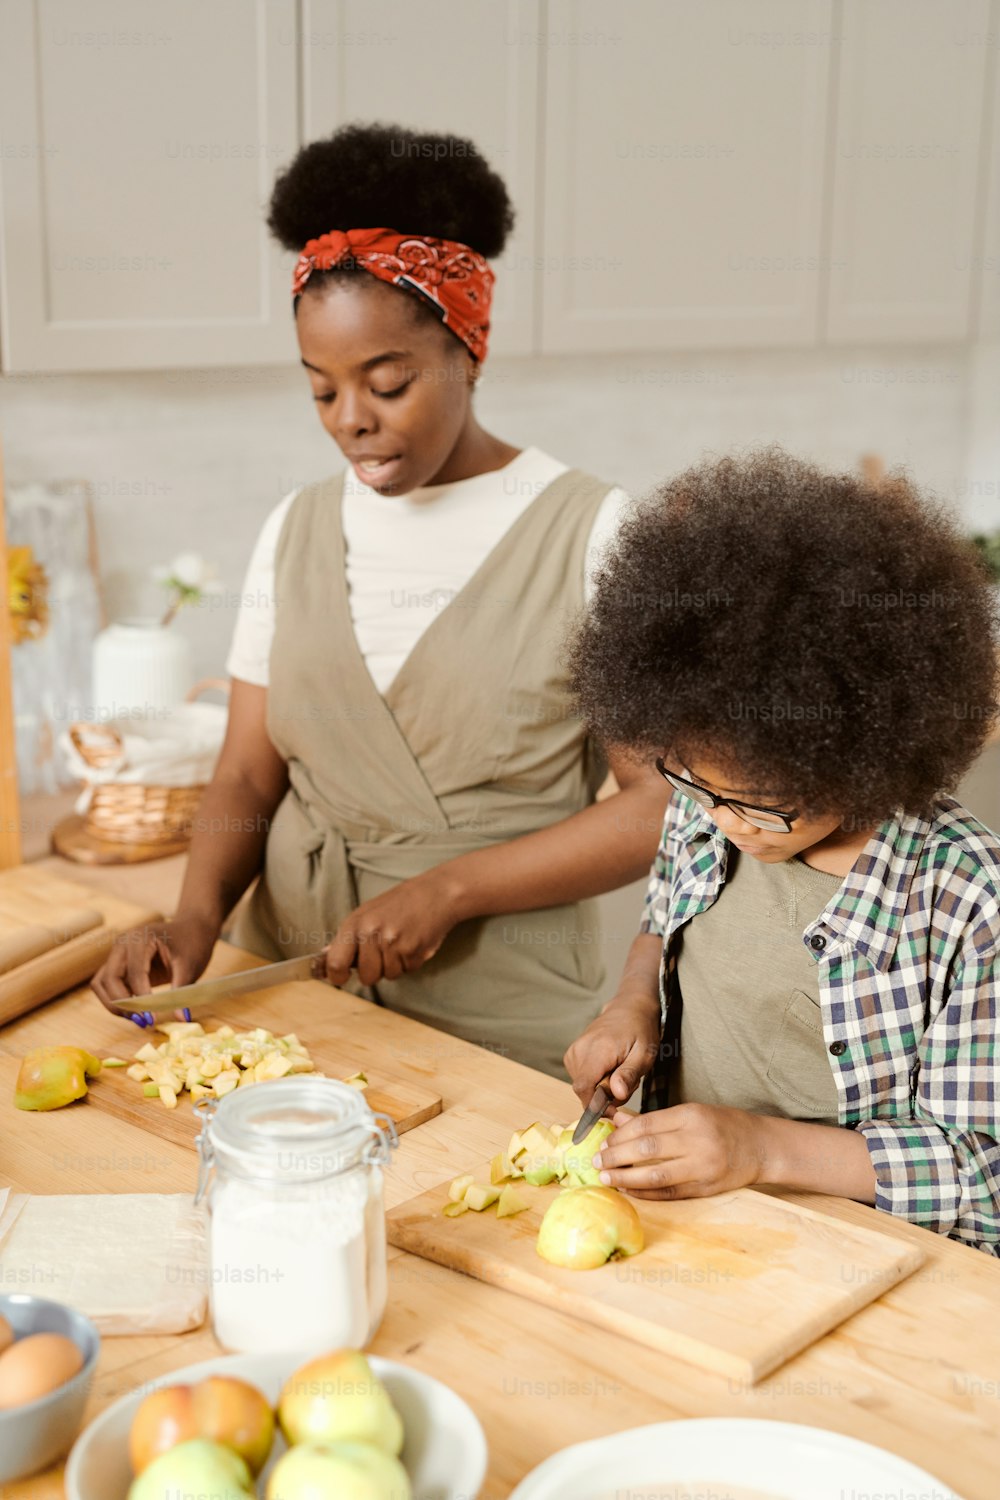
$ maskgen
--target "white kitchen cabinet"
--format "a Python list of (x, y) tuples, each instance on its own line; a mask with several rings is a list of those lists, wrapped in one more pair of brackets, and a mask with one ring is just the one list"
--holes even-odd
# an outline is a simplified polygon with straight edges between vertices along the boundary
[(296, 0), (53, 0), (4, 0), (0, 10), (0, 116), (3, 228), (0, 322), (3, 368), (10, 372), (234, 365), (294, 358), (289, 289), (291, 257), (273, 247), (262, 219), (275, 171), (298, 147)]
[(988, 31), (977, 43), (987, 51), (987, 117), (991, 122), (990, 139), (985, 142), (982, 178), (984, 196), (984, 223), (981, 250), (973, 256), (974, 297), (978, 314), (973, 333), (985, 340), (1000, 340), (1000, 0), (991, 0)]
[[(323, 137), (348, 121), (385, 121), (414, 129), (467, 136), (505, 181), (517, 213), (516, 225), (503, 256), (497, 260), (491, 353), (530, 354), (534, 347), (536, 252), (536, 183), (539, 119), (538, 61), (541, 6), (538, 0), (464, 0), (459, 6), (436, 0), (303, 0), (302, 23), (303, 136), (307, 141)], [(391, 225), (402, 230), (420, 230), (420, 225)]]
[(810, 344), (816, 339), (820, 290), (823, 168), (833, 24), (833, 0), (625, 0), (611, 7), (602, 0), (550, 0), (547, 25), (546, 144), (541, 292), (543, 348), (546, 352)]
[(840, 71), (832, 168), (831, 266), (827, 334), (830, 342), (960, 340), (969, 335), (978, 254), (977, 203), (986, 185), (981, 181), (986, 65), (996, 41), (988, 42), (990, 7), (985, 0), (844, 0), (843, 27), (846, 38)]

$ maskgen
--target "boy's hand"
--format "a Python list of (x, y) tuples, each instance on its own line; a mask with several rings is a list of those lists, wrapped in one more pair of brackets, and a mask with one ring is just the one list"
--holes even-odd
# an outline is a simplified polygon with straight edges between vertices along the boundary
[(661, 1034), (659, 999), (646, 994), (623, 994), (615, 997), (566, 1052), (564, 1060), (574, 1091), (585, 1107), (589, 1104), (597, 1084), (610, 1074), (610, 1091), (619, 1103), (626, 1102), (650, 1069), (657, 1056)]
[(746, 1111), (691, 1102), (637, 1116), (620, 1109), (612, 1116), (617, 1130), (594, 1160), (604, 1183), (641, 1198), (664, 1199), (703, 1197), (754, 1184), (761, 1179), (764, 1162), (762, 1117)]

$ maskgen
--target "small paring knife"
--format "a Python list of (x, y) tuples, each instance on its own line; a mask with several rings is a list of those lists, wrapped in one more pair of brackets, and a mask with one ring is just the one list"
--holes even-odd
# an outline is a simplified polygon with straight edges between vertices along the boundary
[(609, 1104), (615, 1102), (609, 1090), (607, 1077), (597, 1086), (589, 1104), (580, 1119), (572, 1136), (572, 1145), (579, 1145), (604, 1113)]
[(292, 981), (326, 978), (326, 955), (324, 951), (198, 982), (185, 986), (159, 992), (153, 996), (134, 996), (116, 1003), (114, 1013), (148, 1026), (178, 1010), (187, 1011), (189, 1016), (194, 1012), (215, 1009), (232, 999)]

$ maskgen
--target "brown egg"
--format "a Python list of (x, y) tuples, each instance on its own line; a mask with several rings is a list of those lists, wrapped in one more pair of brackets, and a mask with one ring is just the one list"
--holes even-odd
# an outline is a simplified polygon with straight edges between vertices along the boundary
[(83, 1365), (83, 1353), (73, 1341), (63, 1335), (45, 1332), (26, 1336), (11, 1344), (0, 1356), (0, 1411), (21, 1406), (48, 1394), (71, 1379)]
[(14, 1333), (8, 1321), (0, 1314), (0, 1355), (14, 1340)]

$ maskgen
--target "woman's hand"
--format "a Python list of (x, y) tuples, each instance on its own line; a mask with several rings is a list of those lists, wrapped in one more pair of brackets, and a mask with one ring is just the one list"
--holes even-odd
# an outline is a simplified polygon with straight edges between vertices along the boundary
[(565, 1053), (564, 1063), (578, 1098), (587, 1107), (598, 1083), (610, 1074), (610, 1091), (619, 1104), (627, 1101), (656, 1061), (661, 1037), (659, 997), (644, 991), (620, 991)]
[[(170, 982), (175, 988), (194, 982), (203, 972), (208, 963), (221, 928), (217, 924), (195, 914), (130, 930), (116, 939), (106, 960), (91, 982), (91, 988), (109, 1011), (123, 1002), (149, 995), (154, 985)], [(151, 1024), (137, 1002), (132, 1019), (142, 1026)], [(190, 1019), (181, 1011), (177, 1011), (178, 1019)]]
[(601, 1182), (640, 1198), (665, 1199), (704, 1197), (763, 1181), (766, 1158), (766, 1118), (746, 1111), (691, 1102), (637, 1116), (621, 1109), (614, 1113), (615, 1133), (593, 1160), (601, 1173)]
[(360, 905), (343, 921), (326, 951), (327, 977), (335, 986), (345, 984), (353, 968), (364, 985), (376, 985), (380, 979), (397, 979), (401, 974), (415, 971), (435, 955), (449, 932), (462, 917), (458, 902), (458, 890), (438, 868), (403, 882), (385, 893)]

